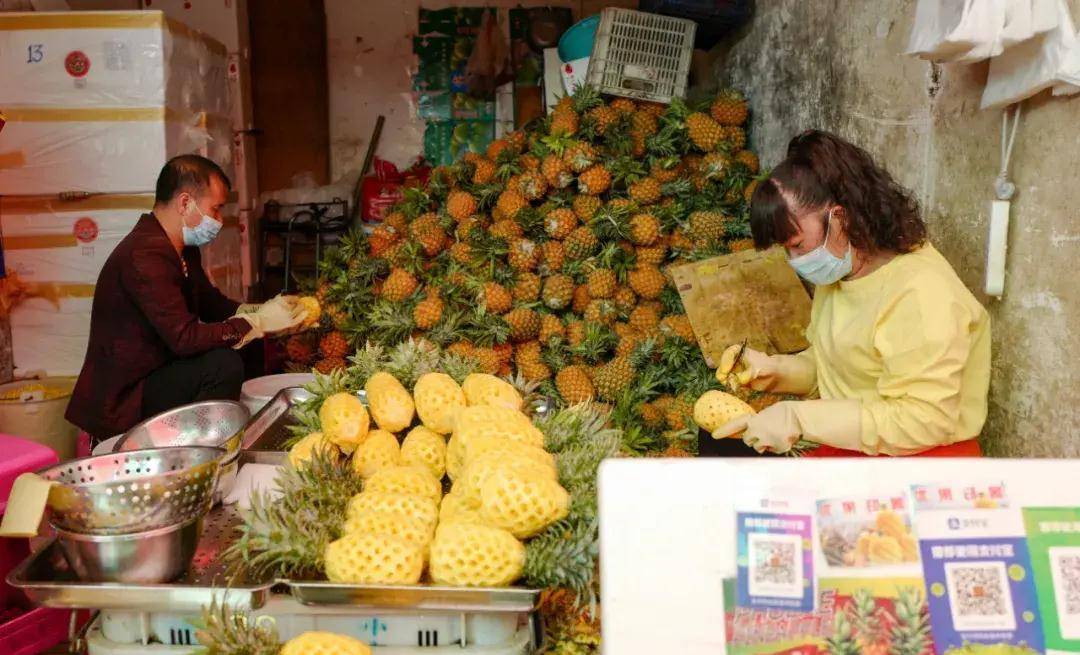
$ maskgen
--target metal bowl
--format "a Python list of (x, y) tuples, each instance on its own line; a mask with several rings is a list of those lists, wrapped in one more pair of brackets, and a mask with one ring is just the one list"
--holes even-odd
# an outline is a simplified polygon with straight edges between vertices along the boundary
[(169, 582), (178, 578), (185, 573), (193, 558), (203, 529), (203, 519), (201, 516), (180, 524), (145, 532), (117, 535), (90, 535), (57, 530), (58, 543), (71, 569), (79, 579), (85, 582), (114, 582), (132, 584), (148, 584)]
[(198, 447), (174, 447), (101, 455), (69, 461), (37, 472), (40, 477), (56, 483), (49, 495), (52, 526), (64, 531), (85, 534), (108, 535), (137, 533), (180, 524), (204, 514), (211, 508), (212, 495), (219, 476), (224, 451), (218, 448)]
[(244, 428), (250, 418), (250, 410), (240, 402), (213, 400), (181, 406), (149, 418), (125, 433), (116, 446), (114, 452), (119, 452), (155, 448), (186, 446), (206, 446), (225, 449), (226, 453), (224, 461), (228, 461), (238, 453), (243, 437)]

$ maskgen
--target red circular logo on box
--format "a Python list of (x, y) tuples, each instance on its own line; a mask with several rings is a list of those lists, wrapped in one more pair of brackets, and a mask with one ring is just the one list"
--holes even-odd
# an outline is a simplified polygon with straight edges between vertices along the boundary
[(86, 54), (80, 51), (72, 51), (65, 57), (65, 68), (68, 74), (76, 78), (81, 78), (86, 76), (90, 68), (90, 61)]
[(84, 217), (77, 220), (74, 225), (73, 229), (73, 233), (78, 242), (85, 243), (89, 243), (93, 241), (97, 238), (99, 231), (97, 223), (92, 219), (88, 217)]

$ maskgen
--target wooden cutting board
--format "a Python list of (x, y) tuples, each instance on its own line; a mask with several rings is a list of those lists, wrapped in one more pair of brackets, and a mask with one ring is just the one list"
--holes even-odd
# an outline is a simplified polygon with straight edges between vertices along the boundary
[(760, 252), (750, 250), (670, 267), (669, 271), (685, 306), (686, 312), (707, 362), (712, 368), (718, 363), (723, 352), (729, 345), (747, 341), (748, 347), (768, 353), (789, 353), (801, 351), (809, 346), (804, 334), (810, 318), (811, 298), (789, 264), (782, 247)]

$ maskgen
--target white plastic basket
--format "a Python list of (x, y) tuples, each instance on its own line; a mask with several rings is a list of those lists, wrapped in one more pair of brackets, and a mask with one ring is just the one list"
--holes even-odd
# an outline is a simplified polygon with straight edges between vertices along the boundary
[(588, 68), (587, 82), (601, 93), (669, 104), (672, 99), (685, 97), (691, 62), (696, 25), (695, 21), (620, 8), (606, 8), (602, 12)]

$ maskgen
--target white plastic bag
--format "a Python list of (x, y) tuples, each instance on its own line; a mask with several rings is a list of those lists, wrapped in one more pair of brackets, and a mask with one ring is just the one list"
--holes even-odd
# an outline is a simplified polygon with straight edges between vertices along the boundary
[(1036, 94), (1047, 88), (1060, 86), (1060, 94), (1067, 94), (1069, 90), (1066, 85), (1077, 85), (1080, 81), (1080, 55), (1076, 51), (1078, 47), (1077, 36), (1066, 0), (1056, 0), (1058, 22), (1054, 28), (1007, 50), (991, 60), (988, 78), (981, 102), (981, 108), (1003, 107), (1020, 101)]
[(1001, 34), (1002, 48), (1007, 49), (1054, 28), (1058, 23), (1058, 8), (1055, 0), (1007, 0), (1006, 7), (1005, 24)]
[(915, 19), (906, 54), (937, 62), (972, 62), (998, 55), (1003, 51), (1002, 36), (1006, 20), (1006, 10), (1011, 0), (918, 0)]

